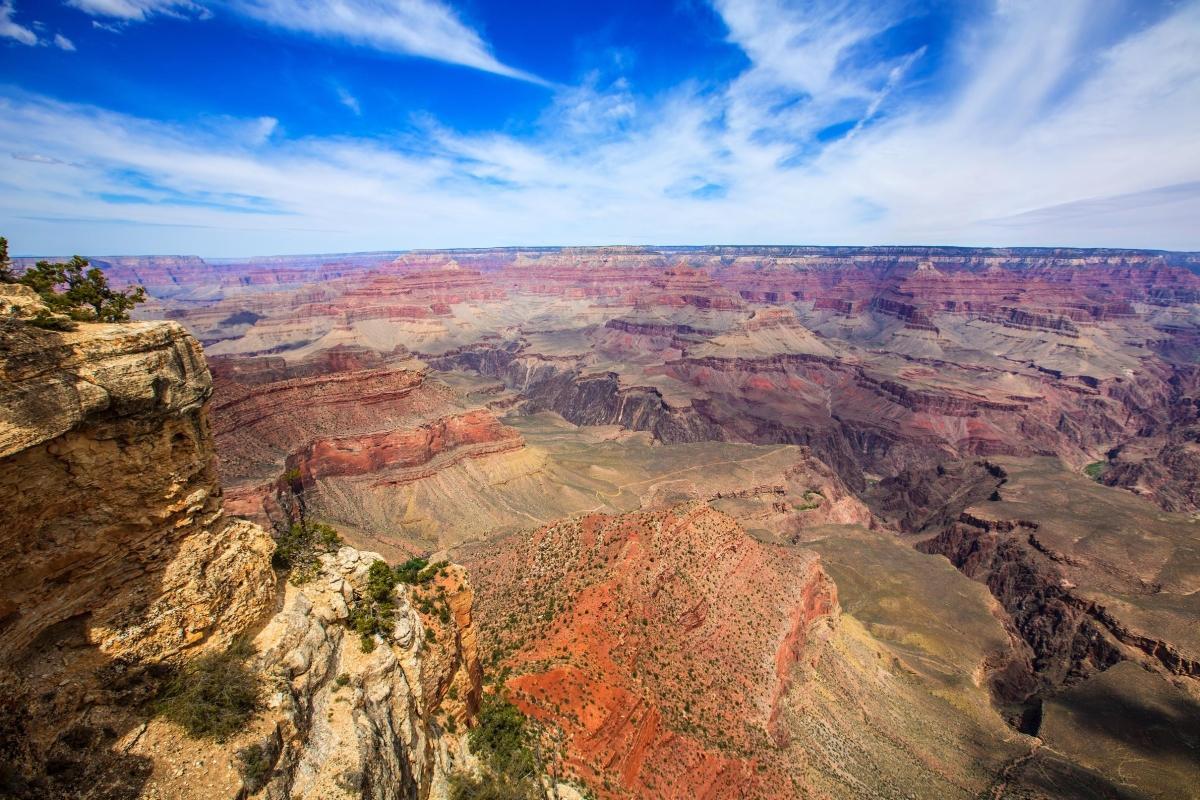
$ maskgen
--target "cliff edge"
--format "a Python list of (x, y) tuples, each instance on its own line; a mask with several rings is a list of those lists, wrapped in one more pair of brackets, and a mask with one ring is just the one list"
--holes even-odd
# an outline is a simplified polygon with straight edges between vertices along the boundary
[[(213, 385), (199, 343), (176, 323), (85, 324), (72, 331), (45, 330), (29, 323), (40, 303), (23, 287), (0, 286), (0, 323), (0, 797), (315, 797), (352, 792), (368, 798), (442, 796), (450, 767), (470, 763), (463, 736), (446, 733), (468, 723), (478, 701), (480, 680), (471, 625), (472, 589), (459, 568), (447, 564), (436, 581), (453, 615), (432, 619), (412, 608), (410, 587), (396, 587), (394, 626), (374, 637), (371, 652), (348, 632), (349, 613), (368, 592), (368, 569), (379, 557), (347, 547), (319, 556), (309, 580), (299, 587), (285, 583), (271, 566), (276, 541), (262, 527), (224, 513), (207, 408)], [(234, 641), (250, 642), (246, 665), (260, 689), (257, 713), (243, 729), (219, 740), (190, 738), (176, 723), (154, 713), (164, 685), (201, 656), (226, 652)]]

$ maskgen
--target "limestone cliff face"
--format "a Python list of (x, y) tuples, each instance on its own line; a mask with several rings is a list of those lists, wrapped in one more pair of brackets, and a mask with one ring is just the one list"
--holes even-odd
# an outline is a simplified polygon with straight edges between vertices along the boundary
[(268, 561), (274, 544), (264, 530), (223, 516), (205, 407), (212, 386), (198, 344), (175, 323), (133, 323), (125, 325), (88, 325), (75, 332), (55, 333), (21, 325), (6, 329), (0, 339), (0, 586), (0, 663), (12, 662), (30, 642), (54, 626), (86, 615), (89, 641), (112, 658), (164, 658), (215, 633), (228, 639), (262, 616), (274, 600), (274, 581)]
[[(364, 593), (367, 568), (378, 556), (348, 548), (322, 557), (317, 576), (300, 588), (284, 584), (271, 568), (273, 537), (257, 525), (228, 516), (223, 510), (207, 410), (212, 384), (199, 343), (175, 323), (86, 324), (71, 332), (46, 331), (25, 323), (39, 303), (20, 288), (0, 287), (0, 299), (16, 310), (0, 320), (0, 794), (21, 797), (315, 797), (348, 792), (368, 798), (421, 798), (443, 796), (450, 767), (471, 764), (463, 733), (478, 703), (480, 680), (471, 619), (472, 591), (460, 569), (449, 565), (435, 583), (452, 613), (448, 621), (418, 613), (405, 591), (397, 590), (396, 628), (368, 654), (345, 624), (350, 606)], [(202, 652), (222, 649), (237, 636), (249, 636), (257, 652), (248, 664), (261, 676), (264, 707), (245, 730), (225, 743), (188, 739), (179, 727), (150, 713), (150, 702), (169, 668)], [(245, 751), (258, 745), (255, 773), (248, 774)]]
[[(260, 527), (223, 515), (205, 406), (212, 387), (199, 345), (177, 323), (86, 324), (71, 332), (44, 331), (11, 317), (0, 322), (0, 713), (0, 759), (24, 776), (17, 785), (44, 796), (69, 796), (76, 786), (118, 775), (112, 794), (128, 794), (149, 766), (141, 760), (112, 756), (107, 745), (132, 723), (129, 712), (154, 694), (154, 681), (148, 670), (209, 646), (220, 648), (271, 612), (277, 584), (269, 562), (274, 542)], [(29, 306), (18, 317), (35, 311), (35, 298), (17, 297)]]

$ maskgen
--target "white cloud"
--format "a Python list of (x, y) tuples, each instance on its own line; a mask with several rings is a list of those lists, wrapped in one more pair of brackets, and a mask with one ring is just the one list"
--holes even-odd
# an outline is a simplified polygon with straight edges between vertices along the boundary
[[(211, 16), (210, 4), (277, 29), (368, 47), (382, 52), (429, 58), (541, 85), (550, 85), (539, 77), (504, 64), (497, 59), (479, 33), (463, 22), (453, 8), (440, 0), (212, 0), (196, 2), (189, 0), (65, 0), (68, 4), (92, 16), (131, 22), (142, 21), (156, 15), (205, 18)], [(98, 27), (114, 31), (111, 25), (93, 23)]]
[(53, 39), (54, 45), (62, 50), (72, 52), (76, 50), (74, 43), (68, 38), (62, 35), (56, 33)]
[(361, 116), (362, 112), (360, 103), (358, 99), (344, 87), (336, 84), (335, 89), (339, 102), (357, 116)]
[(210, 13), (202, 6), (190, 0), (66, 0), (67, 5), (74, 7), (92, 16), (111, 18), (127, 21), (142, 21), (156, 15), (179, 16), (193, 16), (205, 17)]
[(439, 0), (228, 0), (229, 6), (238, 13), (277, 28), (324, 38), (336, 39), (390, 53), (419, 56), (465, 66), (516, 79), (538, 83), (545, 83), (531, 74), (508, 66), (497, 60), (479, 34), (463, 22), (452, 8)]
[(66, 163), (61, 160), (36, 153), (12, 153), (11, 157), (15, 159), (35, 163), (54, 165)]
[(6, 0), (0, 3), (0, 38), (12, 39), (22, 44), (32, 46), (38, 44), (38, 37), (32, 30), (13, 21), (12, 17), (15, 11), (13, 3)]
[[(797, 145), (849, 108), (858, 119), (884, 106), (919, 51), (899, 56), (877, 72), (849, 72), (816, 30), (779, 42), (743, 18), (730, 28), (751, 54), (752, 66), (722, 88), (701, 90), (687, 85), (654, 99), (636, 96), (627, 82), (591, 80), (556, 93), (539, 135), (459, 134), (430, 121), (419, 134), (377, 138), (288, 136), (273, 119), (170, 125), (30, 96), (0, 100), (0, 152), (40, 154), (38, 159), (15, 158), (0, 175), (0, 229), (24, 251), (63, 249), (84, 252), (187, 251), (213, 255), (520, 244), (683, 243), (906, 243), (1070, 245), (1200, 248), (1200, 141), (1200, 2), (1186, 3), (1154, 25), (1104, 47), (1079, 34), (1093, 10), (1081, 3), (1045, 4), (1007, 0), (999, 13), (984, 20), (955, 69), (960, 78), (954, 90), (912, 106), (896, 105), (857, 132), (796, 159)], [(835, 20), (838, 53), (892, 20), (885, 7), (878, 20), (855, 18), (852, 29)], [(1038, 75), (1013, 67), (1036, 56)], [(823, 52), (797, 55), (788, 48), (811, 46)], [(43, 158), (74, 165), (73, 169), (49, 167)]]

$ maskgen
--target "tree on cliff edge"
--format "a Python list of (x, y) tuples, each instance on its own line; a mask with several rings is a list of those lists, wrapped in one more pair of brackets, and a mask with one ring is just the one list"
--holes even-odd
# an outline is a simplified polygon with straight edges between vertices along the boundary
[(52, 310), (67, 313), (74, 319), (108, 322), (129, 321), (129, 311), (136, 305), (146, 300), (143, 287), (134, 287), (123, 292), (111, 289), (102, 270), (90, 266), (88, 260), (76, 255), (67, 263), (38, 262), (21, 276), (20, 282), (33, 288)]
[(7, 284), (17, 283), (17, 276), (12, 272), (11, 263), (8, 253), (8, 243), (6, 237), (0, 237), (0, 283)]

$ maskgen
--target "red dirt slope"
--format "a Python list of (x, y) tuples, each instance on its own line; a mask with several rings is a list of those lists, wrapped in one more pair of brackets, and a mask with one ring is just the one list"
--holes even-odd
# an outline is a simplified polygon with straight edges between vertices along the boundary
[(508, 538), (466, 558), (475, 582), (485, 650), (502, 663), (510, 696), (528, 714), (566, 735), (566, 769), (602, 797), (710, 798), (787, 796), (793, 788), (783, 765), (770, 761), (787, 734), (775, 724), (779, 703), (813, 625), (837, 611), (836, 589), (813, 554), (761, 543), (748, 535), (733, 519), (699, 501), (664, 510), (614, 516), (593, 515), (548, 526), (531, 535)]

